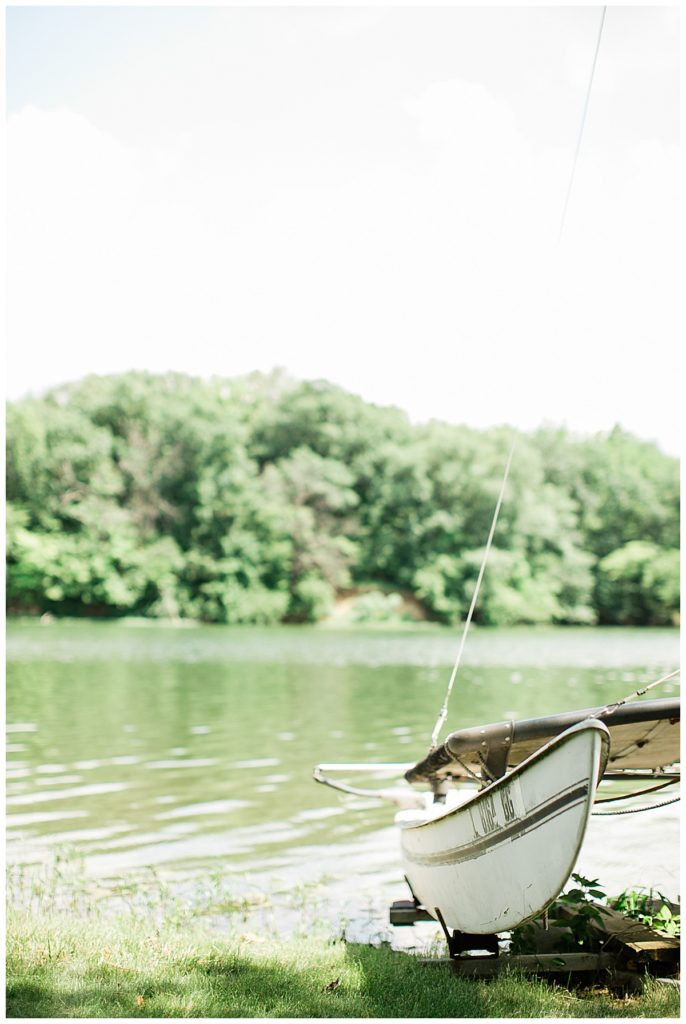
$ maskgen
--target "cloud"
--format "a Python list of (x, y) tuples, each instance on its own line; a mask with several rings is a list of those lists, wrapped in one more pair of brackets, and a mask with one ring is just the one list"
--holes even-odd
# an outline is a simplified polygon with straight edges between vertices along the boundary
[(230, 375), (281, 364), (300, 377), (328, 377), (374, 401), (401, 404), (416, 418), (439, 417), (481, 425), (508, 420), (527, 429), (552, 418), (582, 430), (609, 429), (616, 420), (648, 437), (674, 438), (676, 234), (672, 222), (678, 185), (676, 148), (655, 141), (636, 143), (627, 154), (588, 144), (580, 162), (562, 248), (555, 241), (572, 152), (534, 143), (521, 134), (509, 103), (476, 84), (451, 78), (397, 99), (399, 116), (416, 135), (406, 155), (367, 152), (343, 163), (326, 150), (277, 154), (250, 150), (238, 161), (218, 128), (213, 152), (198, 146), (198, 136), (169, 138), (164, 148), (124, 142), (71, 111), (24, 110), (9, 119), (8, 372), (10, 395), (94, 372), (113, 372), (135, 367)]
[(518, 133), (512, 108), (494, 98), (482, 84), (455, 79), (434, 83), (420, 95), (408, 99), (406, 105), (409, 112), (416, 122), (420, 136), (425, 141), (454, 150), (459, 154), (477, 155), (478, 159), (483, 162), (497, 153), (521, 148), (521, 139)]
[(174, 267), (178, 258), (177, 241), (187, 253), (192, 240), (191, 220), (173, 200), (173, 178), (159, 154), (142, 154), (93, 126), (83, 116), (64, 110), (49, 112), (27, 109), (9, 119), (8, 128), (8, 325), (9, 329), (8, 386), (12, 395), (91, 372), (121, 370), (151, 361), (159, 368), (173, 364), (174, 343), (179, 340), (170, 319), (175, 307)]

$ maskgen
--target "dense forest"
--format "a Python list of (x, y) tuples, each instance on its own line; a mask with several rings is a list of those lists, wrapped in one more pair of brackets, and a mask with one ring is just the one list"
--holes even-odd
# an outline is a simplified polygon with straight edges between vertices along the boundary
[[(7, 592), (9, 612), (73, 615), (142, 615), (226, 623), (314, 622), (330, 614), (336, 595), (355, 587), (366, 594), (359, 617), (381, 618), (393, 613), (395, 593), (412, 594), (432, 620), (448, 623), (464, 618), (478, 573), (511, 439), (509, 428), (480, 431), (438, 422), (414, 426), (400, 409), (375, 406), (326, 382), (297, 382), (279, 371), (226, 380), (135, 372), (109, 377), (92, 376), (7, 407)], [(679, 474), (677, 460), (616, 428), (607, 436), (577, 437), (560, 428), (518, 435), (513, 464), (475, 619), (483, 624), (542, 623), (670, 624), (677, 621), (679, 602)]]

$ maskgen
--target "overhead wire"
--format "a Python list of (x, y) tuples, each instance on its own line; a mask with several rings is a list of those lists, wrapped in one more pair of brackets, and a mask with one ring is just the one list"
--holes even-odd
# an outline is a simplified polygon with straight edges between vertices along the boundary
[(569, 201), (571, 194), (588, 111), (593, 82), (599, 53), (607, 7), (603, 5), (599, 26), (595, 49), (582, 115), (580, 127), (567, 190), (564, 202), (558, 238), (558, 244), (561, 239), (564, 229)]
[(670, 673), (661, 677), (653, 682), (616, 701), (604, 706), (603, 708), (590, 717), (599, 719), (611, 715), (620, 707), (632, 700), (643, 695), (657, 686), (676, 677), (680, 674), (680, 669), (676, 669)]
[(448, 709), (448, 704), (461, 660), (467, 635), (471, 622), (490, 551), (510, 469), (516, 441), (513, 439), (509, 451), (499, 494), (495, 508), (487, 541), (478, 576), (474, 589), (468, 613), (463, 630), (461, 641), (449, 681), (447, 691), (440, 711), (431, 735), (431, 748), (435, 749), (441, 729), (447, 717)]
[[(508, 476), (514, 448), (514, 440), (509, 453), (500, 492), (496, 506), (484, 555), (463, 630), (461, 641), (449, 681), (445, 698), (431, 735), (431, 748), (436, 749), (440, 732), (447, 717), (449, 701), (459, 666), (482, 580), (485, 570)], [(558, 242), (562, 236), (586, 122), (607, 8), (606, 4), (602, 9), (591, 70), (587, 87), (580, 126), (568, 185), (563, 207)]]

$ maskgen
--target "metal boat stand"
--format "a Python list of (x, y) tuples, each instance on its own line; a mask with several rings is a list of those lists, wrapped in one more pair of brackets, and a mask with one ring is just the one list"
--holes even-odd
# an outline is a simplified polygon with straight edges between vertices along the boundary
[(499, 956), (499, 949), (498, 936), (494, 934), (472, 934), (455, 930), (450, 933), (439, 908), (435, 908), (435, 914), (444, 933), (448, 947), (450, 959), (460, 960), (462, 954), (477, 950), (486, 952), (484, 959), (493, 959)]
[[(497, 935), (473, 935), (455, 930), (451, 934), (446, 925), (443, 916), (437, 907), (431, 915), (414, 896), (411, 900), (400, 900), (392, 902), (389, 915), (390, 924), (394, 926), (410, 926), (419, 921), (433, 921), (438, 920), (444, 933), (448, 947), (450, 959), (459, 960), (464, 953), (476, 950), (486, 951), (486, 955), (483, 959), (492, 959), (500, 954)], [(479, 959), (477, 956), (469, 959)]]

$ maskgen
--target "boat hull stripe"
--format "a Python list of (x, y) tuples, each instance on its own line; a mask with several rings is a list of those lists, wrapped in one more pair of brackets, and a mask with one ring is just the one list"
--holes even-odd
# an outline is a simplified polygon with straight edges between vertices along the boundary
[(531, 811), (522, 819), (509, 825), (497, 832), (452, 849), (433, 853), (421, 854), (409, 851), (403, 842), (403, 852), (408, 861), (421, 865), (451, 865), (478, 858), (502, 843), (520, 838), (530, 832), (587, 800), (590, 786), (586, 780), (575, 784), (562, 793)]

